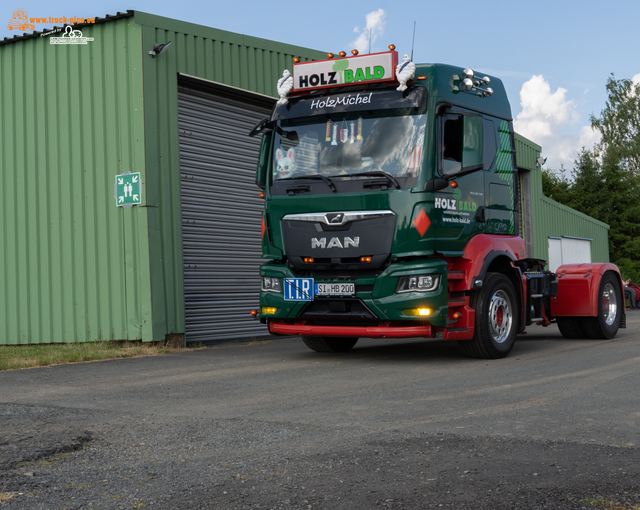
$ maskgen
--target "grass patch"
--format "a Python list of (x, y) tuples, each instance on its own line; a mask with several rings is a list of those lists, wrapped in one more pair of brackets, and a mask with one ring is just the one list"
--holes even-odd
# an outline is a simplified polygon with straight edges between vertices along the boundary
[(128, 358), (133, 357), (158, 355), (172, 353), (195, 349), (193, 347), (186, 349), (176, 345), (176, 342), (132, 342), (102, 341), (64, 344), (47, 344), (12, 346), (0, 346), (0, 371), (38, 367), (53, 365), (101, 360)]

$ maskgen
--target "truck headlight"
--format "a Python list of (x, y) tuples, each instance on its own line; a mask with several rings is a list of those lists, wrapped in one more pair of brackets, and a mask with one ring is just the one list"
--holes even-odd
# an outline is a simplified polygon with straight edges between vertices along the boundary
[(395, 293), (412, 292), (428, 292), (436, 290), (438, 288), (440, 281), (440, 275), (418, 275), (414, 276), (405, 276), (399, 278)]
[(282, 292), (279, 278), (275, 277), (263, 276), (262, 279), (261, 290), (264, 291), (281, 293)]

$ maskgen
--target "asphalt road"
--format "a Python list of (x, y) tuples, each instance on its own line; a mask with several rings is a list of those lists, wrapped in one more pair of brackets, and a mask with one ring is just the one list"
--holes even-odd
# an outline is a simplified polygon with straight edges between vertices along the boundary
[(597, 501), (640, 506), (640, 311), (628, 312), (628, 328), (611, 341), (564, 340), (555, 326), (530, 328), (528, 335), (520, 336), (509, 358), (489, 361), (464, 358), (453, 343), (438, 341), (361, 340), (352, 351), (342, 354), (319, 354), (308, 350), (300, 340), (287, 338), (256, 344), (239, 344), (164, 356), (67, 365), (0, 373), (0, 505), (2, 509), (221, 508), (349, 509), (354, 508), (556, 509), (595, 508)]

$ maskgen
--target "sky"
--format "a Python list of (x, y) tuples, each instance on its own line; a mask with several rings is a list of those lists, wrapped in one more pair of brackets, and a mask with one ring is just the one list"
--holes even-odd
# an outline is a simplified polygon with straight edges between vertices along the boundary
[[(413, 52), (415, 63), (444, 63), (472, 68), (478, 75), (487, 74), (502, 79), (509, 98), (516, 131), (542, 146), (542, 156), (548, 158), (544, 168), (557, 170), (562, 166), (570, 173), (581, 147), (590, 149), (599, 137), (590, 127), (590, 115), (598, 117), (607, 104), (606, 83), (610, 77), (640, 80), (640, 0), (613, 0), (597, 4), (574, 0), (516, 2), (512, 0), (437, 2), (426, 0), (408, 0), (404, 2), (359, 2), (326, 0), (318, 4), (307, 2), (273, 2), (245, 0), (239, 2), (158, 0), (154, 2), (101, 0), (90, 2), (73, 0), (53, 1), (7, 0), (0, 9), (0, 39), (21, 33), (7, 29), (14, 9), (22, 8), (32, 17), (99, 17), (129, 10), (136, 10), (234, 32), (328, 52), (349, 51), (356, 48), (363, 52), (386, 51), (389, 44), (395, 44), (400, 55)], [(37, 24), (36, 30), (50, 29), (53, 25)]]

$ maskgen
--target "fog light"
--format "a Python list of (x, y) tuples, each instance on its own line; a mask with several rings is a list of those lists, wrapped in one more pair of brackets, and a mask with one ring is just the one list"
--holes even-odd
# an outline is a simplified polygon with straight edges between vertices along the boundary
[(273, 315), (277, 312), (277, 308), (273, 307), (262, 307), (261, 310), (262, 314), (265, 315)]
[(409, 309), (403, 310), (404, 315), (409, 316), (423, 316), (421, 317), (429, 316), (432, 314), (432, 310), (428, 308), (417, 308), (415, 309)]

